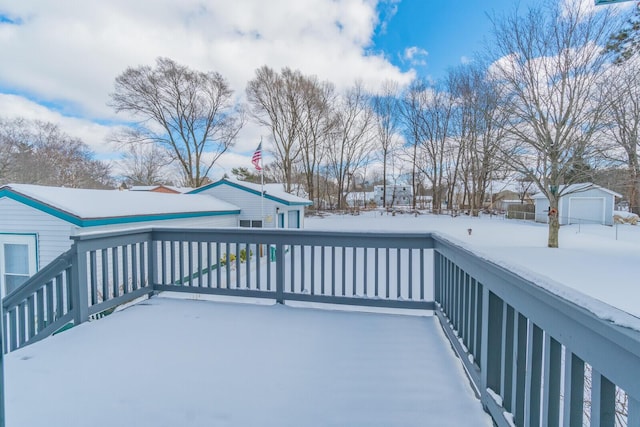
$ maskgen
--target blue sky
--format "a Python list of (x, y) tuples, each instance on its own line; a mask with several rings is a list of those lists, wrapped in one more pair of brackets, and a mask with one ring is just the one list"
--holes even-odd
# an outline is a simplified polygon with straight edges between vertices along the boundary
[[(489, 0), (485, 1), (469, 0), (403, 0), (396, 5), (396, 12), (386, 24), (379, 27), (373, 39), (374, 50), (383, 52), (392, 63), (405, 71), (412, 67), (421, 75), (429, 76), (437, 79), (445, 75), (447, 68), (459, 65), (465, 58), (470, 59), (482, 48), (484, 40), (490, 36), (492, 26), (489, 16), (513, 11), (518, 2), (511, 0)], [(421, 63), (410, 61), (404, 57), (405, 49), (412, 46), (422, 49), (427, 53), (416, 57)], [(525, 7), (534, 1), (520, 0), (520, 7)], [(382, 5), (380, 14), (384, 17), (386, 8)]]
[[(100, 159), (117, 159), (120, 149), (106, 142), (110, 133), (132, 118), (117, 114), (107, 105), (115, 78), (129, 66), (152, 65), (157, 57), (168, 57), (195, 69), (218, 71), (228, 80), (239, 102), (243, 102), (245, 86), (259, 66), (266, 65), (278, 70), (286, 66), (334, 83), (338, 90), (346, 89), (360, 79), (371, 91), (388, 79), (406, 86), (416, 75), (436, 79), (444, 76), (447, 69), (471, 58), (490, 34), (491, 24), (487, 14), (512, 12), (517, 2), (509, 0), (299, 0), (135, 0), (55, 0), (0, 0), (0, 49), (4, 58), (0, 73), (0, 118), (23, 117), (59, 123), (64, 131), (87, 142)], [(217, 173), (227, 172), (233, 167), (248, 165), (251, 154), (264, 131), (251, 122), (240, 133), (235, 147), (222, 158)], [(536, 1), (520, 0), (521, 8)], [(594, 0), (557, 0), (562, 1), (582, 1), (592, 4)]]

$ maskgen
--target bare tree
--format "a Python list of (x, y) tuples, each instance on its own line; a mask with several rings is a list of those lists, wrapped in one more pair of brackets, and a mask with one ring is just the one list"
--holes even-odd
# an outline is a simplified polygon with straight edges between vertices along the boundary
[(500, 19), (494, 19), (494, 43), (492, 75), (500, 86), (500, 103), (508, 117), (506, 128), (510, 143), (504, 145), (503, 156), (515, 170), (533, 181), (548, 199), (550, 208), (548, 247), (558, 247), (559, 220), (557, 216), (559, 199), (566, 194), (569, 184), (583, 181), (585, 177), (574, 173), (569, 179), (567, 172), (579, 161), (588, 162), (594, 154), (594, 136), (602, 121), (603, 108), (596, 98), (598, 87), (607, 58), (601, 52), (609, 33), (609, 21), (606, 10), (598, 14), (586, 10), (583, 2), (571, 2), (559, 4), (548, 2), (541, 6), (531, 7), (524, 13), (515, 12)]
[(299, 131), (298, 135), (301, 151), (300, 159), (301, 169), (306, 181), (306, 189), (310, 200), (317, 199), (317, 207), (319, 203), (319, 168), (325, 155), (327, 142), (335, 130), (335, 116), (333, 112), (336, 97), (334, 86), (327, 82), (320, 82), (314, 77), (306, 77), (301, 80), (302, 100), (302, 107), (300, 112)]
[(233, 93), (227, 81), (217, 72), (204, 72), (196, 71), (167, 58), (157, 58), (155, 67), (143, 66), (128, 68), (115, 79), (115, 91), (111, 95), (110, 105), (118, 112), (127, 112), (139, 120), (130, 133), (122, 138), (121, 142), (137, 144), (142, 141), (160, 145), (168, 150), (180, 166), (187, 186), (198, 187), (204, 183), (208, 174), (218, 159), (232, 144), (243, 123), (243, 114), (233, 102)]
[(112, 186), (113, 182), (110, 176), (110, 168), (106, 164), (94, 159), (94, 154), (84, 142), (65, 133), (56, 124), (39, 121), (30, 121), (22, 119), (17, 119), (9, 121), (0, 121), (0, 146), (7, 157), (3, 159), (4, 167), (0, 179), (4, 182), (8, 182), (84, 188), (102, 188)]
[(336, 183), (337, 189), (337, 208), (341, 209), (346, 206), (345, 197), (352, 176), (364, 165), (369, 157), (371, 150), (373, 118), (373, 113), (369, 105), (368, 95), (365, 91), (361, 83), (357, 83), (342, 96), (336, 110), (336, 128), (335, 137), (331, 140), (327, 156), (329, 170)]
[(274, 143), (276, 165), (279, 165), (288, 192), (292, 191), (294, 165), (301, 151), (299, 139), (303, 106), (302, 95), (303, 91), (302, 86), (304, 78), (300, 72), (284, 68), (280, 74), (266, 66), (256, 69), (256, 76), (248, 84), (246, 90), (248, 100), (252, 108), (251, 113), (256, 121), (270, 130), (271, 136)]
[(403, 157), (410, 159), (411, 165), (411, 182), (413, 194), (412, 208), (416, 209), (418, 190), (420, 183), (419, 177), (420, 171), (418, 167), (418, 148), (422, 142), (422, 103), (423, 93), (426, 89), (426, 83), (421, 80), (414, 80), (403, 95), (399, 105), (400, 115), (405, 138), (407, 142), (403, 151)]
[(606, 156), (615, 162), (626, 166), (628, 174), (625, 184), (627, 199), (632, 212), (640, 214), (640, 161), (639, 157), (640, 145), (640, 57), (637, 55), (622, 64), (612, 67), (607, 78), (607, 86), (609, 90), (607, 98), (608, 109), (606, 118), (608, 124), (605, 128), (604, 133), (613, 144), (609, 144), (604, 147)]
[(393, 142), (399, 127), (400, 120), (398, 100), (398, 88), (397, 83), (390, 81), (384, 81), (381, 92), (373, 96), (372, 103), (373, 110), (375, 113), (375, 121), (379, 147), (382, 158), (383, 166), (383, 207), (386, 207), (387, 195), (387, 169), (388, 159), (393, 147)]
[(421, 133), (419, 151), (422, 161), (418, 163), (418, 168), (427, 178), (431, 185), (433, 193), (433, 208), (435, 213), (440, 213), (444, 195), (447, 190), (449, 206), (453, 201), (453, 185), (455, 178), (447, 181), (448, 169), (452, 164), (457, 165), (453, 151), (451, 133), (451, 124), (454, 101), (450, 93), (432, 88), (426, 88), (421, 93), (421, 107), (422, 111), (419, 122)]
[(456, 101), (455, 138), (458, 142), (460, 160), (459, 164), (463, 178), (463, 183), (472, 215), (477, 215), (483, 204), (489, 186), (492, 179), (497, 179), (499, 174), (503, 169), (503, 163), (499, 155), (500, 145), (504, 136), (504, 115), (498, 104), (499, 88), (487, 76), (487, 71), (485, 67), (475, 62), (450, 71), (448, 78), (448, 88)]
[(118, 165), (122, 171), (122, 175), (133, 185), (143, 185), (166, 184), (173, 181), (170, 177), (167, 168), (172, 162), (171, 156), (163, 148), (153, 144), (139, 144), (137, 145), (128, 145), (125, 152), (122, 155)]

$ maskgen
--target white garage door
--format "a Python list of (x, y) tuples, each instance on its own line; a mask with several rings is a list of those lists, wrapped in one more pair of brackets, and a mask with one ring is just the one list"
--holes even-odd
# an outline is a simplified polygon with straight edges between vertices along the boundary
[(604, 199), (600, 198), (586, 198), (575, 197), (570, 198), (569, 209), (569, 223), (579, 223), (604, 224)]

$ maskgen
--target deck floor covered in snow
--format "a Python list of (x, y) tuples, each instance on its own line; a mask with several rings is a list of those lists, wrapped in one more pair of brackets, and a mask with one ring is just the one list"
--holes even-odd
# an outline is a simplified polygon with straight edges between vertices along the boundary
[(63, 426), (67, 427), (136, 426), (459, 426), (491, 426), (490, 418), (483, 410), (435, 317), (334, 311), (276, 305), (255, 305), (154, 297), (97, 321), (89, 322), (7, 355), (5, 359), (7, 426)]

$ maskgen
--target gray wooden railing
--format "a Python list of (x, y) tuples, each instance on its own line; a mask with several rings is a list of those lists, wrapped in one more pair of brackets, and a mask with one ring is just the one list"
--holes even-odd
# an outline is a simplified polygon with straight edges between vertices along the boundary
[(291, 230), (185, 229), (150, 228), (131, 231), (109, 232), (75, 236), (73, 247), (3, 300), (2, 348), (8, 352), (46, 337), (71, 323), (78, 324), (132, 299), (162, 291), (269, 298), (281, 303), (287, 300), (399, 308), (434, 310), (466, 369), (485, 408), (499, 426), (581, 426), (585, 409), (585, 377), (591, 385), (589, 396), (591, 425), (615, 426), (617, 397), (622, 394), (629, 399), (622, 418), (630, 426), (640, 427), (640, 333), (614, 325), (519, 276), (437, 236), (426, 233), (358, 233)]

